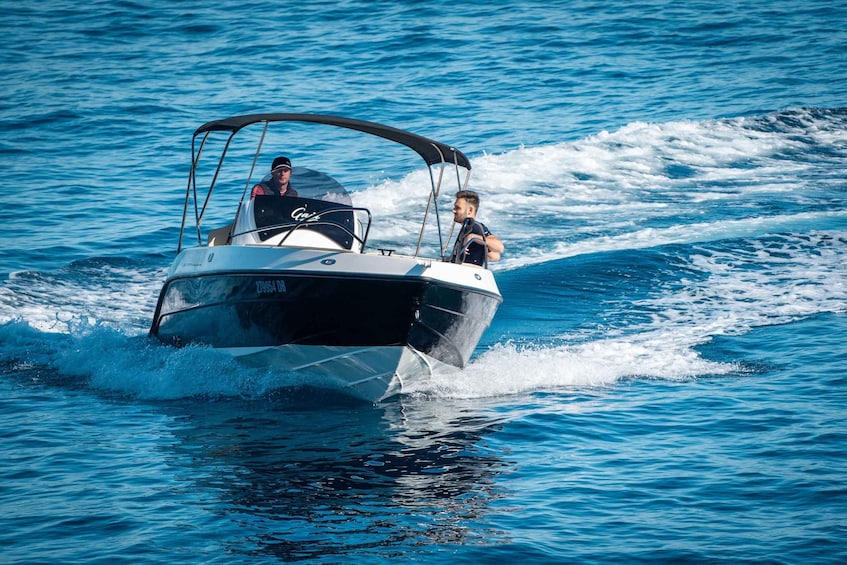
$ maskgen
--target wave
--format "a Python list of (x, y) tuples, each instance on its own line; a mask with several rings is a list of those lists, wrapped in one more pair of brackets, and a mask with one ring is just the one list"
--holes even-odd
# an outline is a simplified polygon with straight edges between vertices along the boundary
[(753, 239), (767, 235), (783, 233), (805, 233), (824, 225), (833, 230), (847, 230), (847, 211), (799, 213), (791, 215), (764, 217), (751, 217), (746, 219), (696, 223), (659, 228), (649, 228), (611, 236), (601, 236), (574, 242), (558, 242), (549, 249), (532, 249), (520, 257), (510, 257), (492, 268), (507, 270), (580, 255), (615, 251), (654, 248), (668, 245), (701, 243), (742, 238)]

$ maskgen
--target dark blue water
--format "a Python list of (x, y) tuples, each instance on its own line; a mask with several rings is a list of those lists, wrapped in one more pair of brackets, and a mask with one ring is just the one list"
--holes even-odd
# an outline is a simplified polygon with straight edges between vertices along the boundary
[[(847, 381), (847, 4), (815, 0), (711, 3), (473, 2), (455, 6), (399, 2), (286, 3), (182, 2), (2, 3), (0, 107), (0, 372), (0, 563), (525, 562), (678, 562), (837, 563), (847, 561)], [(454, 144), (471, 156), (471, 186), (482, 194), (481, 217), (508, 245), (502, 262), (493, 264), (505, 301), (462, 378), (437, 378), (384, 405), (364, 406), (326, 395), (273, 389), (267, 376), (202, 347), (174, 351), (146, 339), (158, 291), (176, 246), (193, 129), (211, 119), (260, 111), (330, 113), (386, 123)], [(354, 148), (327, 163), (346, 172), (357, 204), (374, 212), (373, 240), (413, 245), (417, 234), (404, 219), (424, 197), (420, 166)], [(310, 148), (283, 141), (284, 151), (302, 164)]]

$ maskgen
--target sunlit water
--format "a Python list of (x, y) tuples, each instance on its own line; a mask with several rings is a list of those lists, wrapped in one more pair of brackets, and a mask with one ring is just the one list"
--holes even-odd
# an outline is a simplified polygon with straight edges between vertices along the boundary
[[(4, 5), (0, 110), (0, 221), (0, 369), (0, 562), (207, 563), (298, 561), (356, 563), (402, 560), (453, 563), (508, 562), (842, 562), (847, 560), (845, 381), (847, 374), (847, 49), (847, 6), (818, 1), (732, 3), (473, 3), (459, 6), (360, 2), (279, 5), (270, 3), (50, 3)], [(505, 301), (467, 369), (422, 383), (389, 403), (365, 406), (314, 392), (273, 388), (271, 376), (200, 346), (173, 350), (146, 339), (160, 284), (175, 253), (193, 129), (210, 119), (261, 111), (321, 112), (379, 121), (457, 145), (473, 162), (472, 188), (482, 193), (481, 219), (507, 242), (503, 261), (493, 265)], [(417, 214), (426, 195), (423, 169), (391, 153), (352, 150), (332, 155), (326, 166), (343, 170), (356, 203), (374, 212), (372, 242), (414, 246)], [(309, 147), (277, 141), (296, 163), (311, 164)]]

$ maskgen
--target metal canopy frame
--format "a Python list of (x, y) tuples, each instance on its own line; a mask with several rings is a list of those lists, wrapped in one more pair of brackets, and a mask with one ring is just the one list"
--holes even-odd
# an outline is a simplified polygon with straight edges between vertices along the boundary
[[(235, 116), (206, 123), (195, 130), (192, 139), (192, 164), (187, 187), (177, 252), (181, 251), (190, 200), (193, 194), (195, 222), (198, 245), (202, 245), (201, 223), (233, 138), (241, 130), (248, 126), (259, 123), (263, 123), (263, 130), (257, 146), (250, 172), (238, 208), (239, 212), (248, 188), (270, 123), (279, 122), (298, 122), (319, 124), (345, 128), (376, 136), (408, 147), (420, 155), (427, 164), (430, 178), (431, 189), (423, 219), (415, 253), (416, 257), (420, 252), (430, 211), (434, 208), (439, 240), (439, 249), (443, 255), (445, 247), (438, 212), (438, 200), (447, 165), (455, 167), (457, 185), (460, 190), (467, 188), (471, 168), (470, 161), (461, 151), (449, 145), (400, 129), (368, 121), (321, 114), (281, 113), (265, 113)], [(209, 135), (214, 132), (229, 132), (229, 136), (223, 149), (216, 169), (202, 206), (199, 206), (195, 175), (198, 163)], [(460, 168), (466, 171), (464, 181), (461, 177)], [(436, 165), (438, 169), (437, 179), (432, 172)], [(196, 148), (197, 138), (201, 136), (200, 147)], [(452, 225), (446, 241), (450, 241)]]

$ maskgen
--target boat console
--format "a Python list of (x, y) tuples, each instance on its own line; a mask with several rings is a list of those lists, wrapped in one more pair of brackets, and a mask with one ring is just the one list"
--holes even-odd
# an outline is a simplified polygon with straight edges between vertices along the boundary
[(217, 234), (221, 229), (231, 230), (229, 242), (238, 245), (254, 245), (304, 247), (362, 252), (370, 226), (371, 216), (367, 209), (353, 207), (350, 196), (340, 183), (331, 177), (318, 171), (295, 166), (292, 173), (291, 187), (297, 192), (298, 196), (261, 195), (242, 203), (233, 229), (229, 226), (213, 231), (209, 239), (209, 245), (221, 245), (224, 238)]

